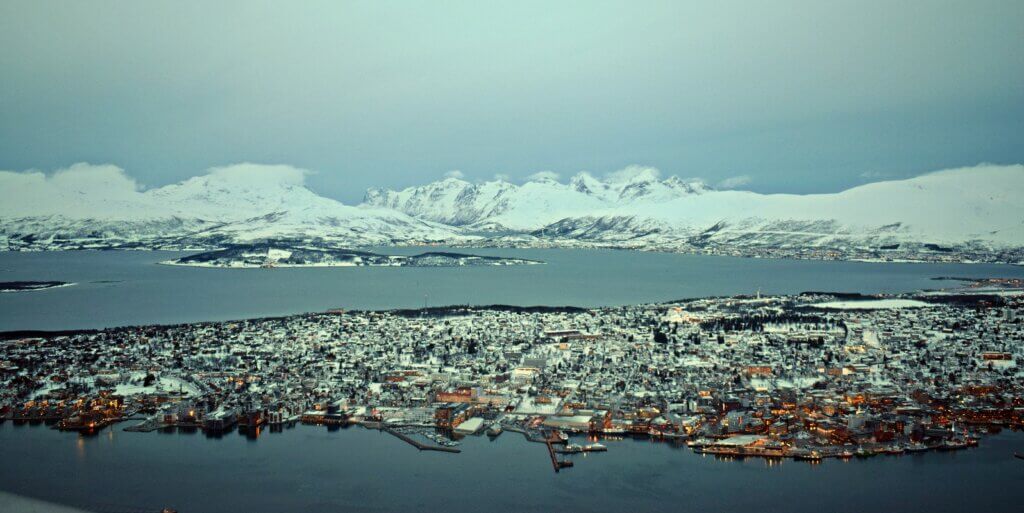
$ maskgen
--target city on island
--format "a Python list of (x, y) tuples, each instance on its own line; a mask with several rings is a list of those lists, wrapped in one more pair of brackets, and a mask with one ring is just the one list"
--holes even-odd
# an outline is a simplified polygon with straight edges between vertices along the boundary
[(333, 311), (276, 318), (58, 333), (7, 333), (0, 343), (0, 419), (92, 434), (116, 424), (125, 431), (200, 430), (211, 436), (237, 430), (251, 437), (303, 423), (336, 427), (354, 425), (384, 430), (422, 450), (458, 452), (461, 437), (515, 432), (547, 446), (555, 471), (572, 465), (572, 453), (610, 450), (603, 442), (629, 437), (649, 437), (687, 445), (697, 452), (728, 457), (790, 458), (813, 461), (972, 447), (985, 433), (1024, 427), (1024, 376), (1018, 364), (1024, 356), (1022, 280), (967, 280), (957, 289), (888, 296), (819, 293), (693, 299), (657, 304), (605, 308), (472, 306), (383, 311)]

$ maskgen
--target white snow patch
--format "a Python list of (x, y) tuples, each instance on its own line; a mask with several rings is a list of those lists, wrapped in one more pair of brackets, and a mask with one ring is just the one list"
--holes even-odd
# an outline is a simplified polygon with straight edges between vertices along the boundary
[(836, 301), (809, 305), (819, 308), (841, 310), (866, 310), (883, 309), (906, 308), (919, 308), (931, 306), (930, 304), (919, 300), (903, 299), (880, 299), (876, 300), (850, 301)]

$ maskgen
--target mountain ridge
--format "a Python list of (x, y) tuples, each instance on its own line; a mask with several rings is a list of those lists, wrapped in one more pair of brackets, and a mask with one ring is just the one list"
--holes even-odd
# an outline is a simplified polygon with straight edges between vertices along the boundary
[(907, 179), (875, 182), (828, 194), (763, 194), (740, 190), (718, 190), (697, 179), (662, 178), (657, 169), (635, 166), (601, 177), (582, 172), (561, 183), (550, 173), (541, 173), (519, 185), (503, 180), (474, 183), (454, 177), (400, 190), (368, 189), (363, 203), (355, 207), (317, 194), (305, 185), (306, 171), (292, 167), (245, 163), (209, 169), (208, 173), (166, 186), (144, 189), (117, 166), (80, 164), (53, 173), (0, 171), (0, 249), (66, 249), (104, 247), (163, 248), (195, 247), (212, 248), (228, 244), (272, 240), (304, 241), (330, 247), (401, 244), (413, 244), (617, 247), (749, 255), (856, 254), (879, 255), (879, 251), (954, 252), (966, 260), (975, 252), (990, 260), (1015, 261), (1024, 245), (1024, 165), (984, 165), (933, 172)]
[[(398, 209), (421, 219), (444, 220), (449, 212), (478, 212), (482, 215), (463, 221), (460, 225), (501, 227), (544, 237), (554, 233), (572, 238), (618, 240), (626, 236), (670, 232), (681, 238), (704, 234), (716, 239), (737, 239), (740, 235), (798, 233), (805, 241), (821, 235), (818, 245), (844, 239), (853, 241), (859, 233), (876, 244), (908, 242), (964, 243), (977, 242), (1001, 246), (1024, 246), (1024, 208), (1018, 196), (1024, 191), (1024, 166), (980, 166), (934, 172), (912, 178), (866, 184), (835, 193), (819, 194), (761, 194), (748, 191), (716, 190), (699, 182), (637, 174), (624, 186), (614, 179), (602, 181), (585, 174), (575, 176), (567, 184), (547, 181), (508, 186), (503, 198), (516, 198), (518, 193), (527, 191), (531, 200), (518, 205), (507, 202), (468, 209), (459, 203), (460, 196), (430, 194), (438, 183), (390, 192), (373, 191), (366, 203)], [(559, 205), (557, 209), (538, 212), (537, 195)], [(425, 212), (414, 200), (425, 195), (431, 196), (433, 210)], [(473, 186), (462, 181), (464, 190)], [(718, 226), (710, 235), (706, 230)]]

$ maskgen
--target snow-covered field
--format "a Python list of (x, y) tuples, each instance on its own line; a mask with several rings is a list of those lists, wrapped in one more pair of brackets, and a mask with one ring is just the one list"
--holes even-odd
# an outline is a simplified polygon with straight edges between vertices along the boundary
[(808, 306), (826, 309), (845, 310), (862, 310), (885, 309), (908, 308), (919, 308), (931, 306), (930, 304), (922, 301), (909, 299), (878, 299), (876, 300), (846, 301), (837, 301), (813, 304)]
[[(254, 263), (242, 261), (232, 261), (224, 263), (216, 262), (181, 262), (173, 260), (157, 262), (162, 265), (188, 267), (215, 268), (222, 269), (256, 269), (264, 266), (260, 263)], [(273, 267), (282, 268), (300, 268), (323, 267), (352, 267), (361, 266), (398, 267), (398, 264), (359, 264), (352, 262), (333, 261), (335, 262), (315, 262), (300, 264), (285, 264), (273, 262)]]

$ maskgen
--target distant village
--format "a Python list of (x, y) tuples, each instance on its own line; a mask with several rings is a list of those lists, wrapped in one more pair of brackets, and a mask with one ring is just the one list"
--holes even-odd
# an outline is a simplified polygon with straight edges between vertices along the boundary
[(422, 450), (457, 452), (463, 436), (519, 436), (547, 446), (555, 470), (572, 465), (572, 453), (615, 449), (608, 441), (626, 437), (666, 439), (712, 455), (817, 460), (970, 448), (991, 432), (1024, 427), (1024, 377), (1018, 364), (1024, 357), (1023, 297), (1018, 280), (984, 280), (953, 291), (882, 297), (812, 293), (790, 296), (707, 298), (669, 303), (608, 308), (451, 307), (373, 312), (340, 310), (278, 318), (168, 326), (144, 326), (75, 333), (12, 336), (0, 343), (0, 417), (9, 422), (36, 423), (89, 435), (108, 428), (130, 431), (197, 430), (212, 436), (240, 430), (253, 437), (300, 423), (337, 427), (355, 425), (384, 430)]
[(977, 244), (965, 244), (950, 246), (927, 243), (897, 243), (876, 245), (844, 244), (820, 244), (808, 243), (803, 245), (722, 243), (697, 238), (681, 239), (670, 238), (658, 239), (594, 240), (512, 234), (474, 242), (448, 241), (448, 246), (473, 248), (486, 247), (532, 249), (624, 249), (642, 251), (754, 258), (843, 261), (888, 262), (977, 263), (1021, 264), (1024, 260), (1024, 248), (1004, 247), (993, 247)]

